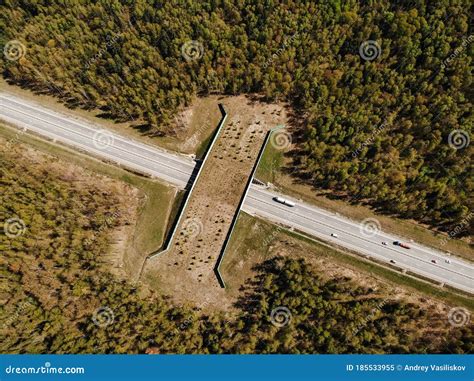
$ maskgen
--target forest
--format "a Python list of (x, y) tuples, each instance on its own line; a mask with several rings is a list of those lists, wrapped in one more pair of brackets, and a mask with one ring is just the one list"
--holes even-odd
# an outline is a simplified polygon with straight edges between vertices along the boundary
[[(194, 96), (212, 93), (229, 94), (263, 94), (268, 101), (286, 101), (294, 111), (292, 126), (295, 148), (290, 154), (293, 161), (286, 169), (300, 180), (348, 200), (367, 203), (386, 213), (413, 219), (448, 231), (465, 218), (473, 208), (472, 144), (469, 145), (473, 122), (472, 107), (472, 59), (473, 55), (472, 2), (465, 0), (409, 0), (393, 1), (321, 0), (317, 1), (275, 0), (138, 0), (84, 0), (56, 1), (6, 0), (1, 7), (2, 43), (12, 55), (1, 63), (3, 76), (11, 83), (56, 96), (71, 106), (102, 110), (104, 116), (131, 123), (151, 136), (173, 134), (174, 113), (192, 101)], [(459, 235), (473, 234), (471, 226)]]
[(210, 315), (187, 306), (175, 307), (166, 296), (146, 291), (143, 286), (131, 284), (112, 275), (105, 257), (110, 247), (111, 232), (127, 222), (120, 205), (120, 187), (113, 183), (105, 183), (92, 174), (79, 169), (73, 170), (55, 157), (40, 155), (18, 144), (7, 145), (0, 139), (0, 185), (5, 191), (0, 194), (0, 221), (12, 216), (22, 221), (22, 228), (0, 235), (0, 274), (4, 285), (0, 293), (0, 330), (1, 334), (0, 349), (2, 353), (331, 353), (473, 353), (474, 345), (472, 323), (459, 327), (450, 326), (445, 314), (424, 309), (420, 306), (360, 285), (348, 277), (338, 277), (327, 280), (322, 279), (315, 268), (301, 260), (274, 257), (256, 266), (254, 278), (248, 279), (232, 313), (217, 313)]

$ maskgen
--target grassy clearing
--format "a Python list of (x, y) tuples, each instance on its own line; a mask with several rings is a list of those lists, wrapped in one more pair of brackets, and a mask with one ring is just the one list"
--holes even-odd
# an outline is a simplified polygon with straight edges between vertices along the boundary
[(185, 200), (186, 191), (182, 190), (182, 191), (177, 192), (176, 196), (170, 208), (170, 210), (167, 227), (166, 228), (163, 242), (158, 251), (154, 248), (153, 253), (163, 250), (166, 243), (164, 240), (168, 238), (177, 219), (180, 211)]
[(185, 109), (180, 111), (176, 116), (175, 125), (171, 127), (172, 132), (164, 136), (155, 138), (156, 143), (162, 147), (167, 149), (185, 154), (193, 154), (198, 157), (202, 156), (206, 149), (215, 129), (219, 122), (221, 115), (218, 104), (220, 102), (217, 96), (209, 96), (204, 98), (197, 97), (190, 106)]
[(351, 269), (360, 275), (359, 282), (364, 282), (368, 279), (376, 279), (378, 283), (394, 288), (402, 287), (408, 295), (419, 294), (451, 305), (462, 306), (474, 311), (474, 301), (466, 294), (447, 288), (440, 288), (434, 285), (400, 273), (362, 258), (354, 254), (337, 250), (298, 233), (287, 230), (281, 227), (277, 227), (266, 221), (241, 213), (232, 239), (222, 265), (221, 271), (230, 294), (236, 294), (240, 285), (253, 276), (252, 267), (261, 262), (277, 255), (283, 255), (281, 250), (276, 250), (273, 246), (275, 242), (284, 242), (285, 247), (290, 248), (287, 254), (293, 258), (300, 257), (310, 261), (326, 261), (328, 267), (322, 267), (323, 274), (330, 274), (329, 265), (336, 266), (341, 272), (345, 269)]
[(259, 180), (266, 182), (274, 183), (277, 179), (277, 170), (282, 166), (284, 159), (283, 155), (284, 151), (276, 149), (272, 144), (267, 144), (267, 145), (263, 154), (258, 168), (257, 169), (255, 177)]
[(468, 260), (474, 261), (474, 251), (469, 243), (463, 240), (456, 239), (452, 239), (443, 244), (443, 240), (448, 235), (437, 232), (412, 220), (405, 220), (395, 217), (382, 215), (374, 212), (374, 210), (366, 206), (360, 205), (352, 205), (345, 201), (339, 200), (332, 198), (328, 192), (317, 192), (308, 185), (302, 184), (296, 184), (289, 174), (283, 173), (282, 168), (290, 165), (289, 158), (285, 157), (283, 152), (275, 149), (270, 143), (265, 150), (261, 163), (257, 171), (257, 179), (267, 182), (271, 182), (281, 192), (292, 196), (296, 198), (346, 217), (356, 221), (361, 221), (367, 218), (376, 218), (380, 223), (383, 230), (406, 238), (411, 239), (438, 250), (449, 252), (453, 254)]
[(175, 193), (172, 189), (159, 183), (145, 180), (146, 181), (135, 181), (134, 185), (142, 191), (146, 196), (145, 201), (142, 205), (139, 219), (137, 223), (136, 234), (136, 248), (142, 253), (148, 254), (160, 248), (162, 244), (165, 234), (169, 226), (168, 220), (172, 215), (173, 208), (171, 207), (176, 204), (174, 197)]
[(71, 162), (93, 172), (113, 178), (124, 182), (139, 189), (141, 198), (139, 214), (135, 227), (133, 242), (130, 242), (124, 262), (127, 271), (135, 277), (145, 256), (161, 247), (167, 227), (176, 193), (174, 188), (157, 181), (137, 175), (87, 156), (67, 147), (54, 144), (31, 135), (23, 133), (16, 129), (0, 123), (0, 136), (4, 137), (12, 144), (25, 143), (41, 151), (66, 161)]
[(214, 130), (213, 132), (212, 130), (208, 137), (203, 140), (199, 146), (196, 151), (196, 158), (199, 159), (203, 159), (205, 154), (207, 151), (211, 141), (214, 134)]

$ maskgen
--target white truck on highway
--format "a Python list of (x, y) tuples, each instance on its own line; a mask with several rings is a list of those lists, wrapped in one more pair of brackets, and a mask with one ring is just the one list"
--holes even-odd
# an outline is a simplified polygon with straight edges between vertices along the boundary
[(296, 204), (293, 202), (289, 200), (279, 197), (274, 197), (273, 199), (278, 202), (285, 205), (292, 207), (294, 207)]

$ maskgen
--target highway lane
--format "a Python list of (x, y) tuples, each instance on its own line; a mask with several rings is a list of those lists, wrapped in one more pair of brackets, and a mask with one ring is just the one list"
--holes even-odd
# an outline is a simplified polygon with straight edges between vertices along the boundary
[[(474, 266), (464, 261), (417, 244), (409, 242), (411, 249), (405, 249), (392, 244), (396, 241), (407, 242), (402, 238), (388, 234), (380, 230), (376, 230), (368, 232), (364, 231), (363, 224), (346, 219), (322, 209), (299, 202), (295, 200), (296, 206), (290, 207), (276, 202), (272, 199), (277, 196), (289, 199), (287, 196), (272, 192), (254, 185), (251, 190), (243, 207), (244, 211), (296, 229), (313, 236), (371, 257), (383, 262), (390, 263), (391, 260), (395, 261), (395, 266), (421, 275), (439, 282), (449, 284), (455, 287), (473, 293), (474, 277)], [(450, 259), (450, 264), (446, 263), (446, 259)], [(331, 236), (334, 232), (338, 237)], [(437, 260), (436, 264), (430, 261)], [(386, 242), (386, 246), (381, 243)]]
[[(361, 229), (361, 224), (307, 204), (296, 201), (297, 205), (293, 208), (277, 203), (273, 199), (277, 194), (252, 184), (243, 211), (292, 227), (319, 238), (384, 262), (396, 261), (395, 266), (408, 270), (434, 280), (469, 292), (474, 293), (474, 268), (471, 264), (442, 252), (410, 242), (410, 250), (393, 245), (393, 241), (405, 241), (404, 239), (379, 231), (369, 235)], [(183, 188), (190, 178), (196, 163), (189, 157), (175, 154), (126, 138), (83, 120), (45, 108), (31, 101), (27, 101), (7, 93), (0, 92), (0, 118), (25, 129), (80, 149), (130, 168), (165, 180)], [(338, 234), (337, 238), (331, 236), (331, 232)], [(387, 242), (387, 246), (382, 245), (382, 241)], [(434, 258), (438, 263), (431, 263)], [(448, 258), (452, 263), (445, 263)]]
[(125, 138), (117, 134), (93, 125), (89, 122), (53, 111), (31, 102), (25, 102), (17, 97), (10, 94), (0, 93), (0, 116), (3, 120), (52, 139), (94, 154), (96, 156), (110, 160), (134, 170), (163, 179), (182, 188), (186, 185), (196, 164), (191, 158), (183, 155), (179, 156), (151, 146)]

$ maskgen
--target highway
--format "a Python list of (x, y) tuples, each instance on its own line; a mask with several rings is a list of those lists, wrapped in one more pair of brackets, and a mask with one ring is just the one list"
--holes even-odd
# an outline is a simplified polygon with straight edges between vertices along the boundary
[[(468, 292), (474, 293), (474, 265), (458, 258), (380, 231), (365, 231), (360, 223), (296, 200), (296, 206), (290, 207), (277, 202), (272, 199), (277, 196), (292, 200), (292, 198), (268, 190), (253, 184), (242, 209), (246, 212), (282, 224), (341, 247), (346, 248), (377, 260)], [(48, 109), (32, 101), (28, 101), (4, 92), (0, 92), (0, 119), (27, 130), (137, 171), (164, 180), (182, 188), (187, 184), (196, 165), (191, 157), (168, 152), (152, 146), (123, 137), (84, 120)], [(396, 241), (407, 242), (412, 249), (405, 249), (392, 243)]]
[(26, 102), (15, 96), (1, 92), (0, 97), (0, 118), (7, 122), (49, 138), (93, 154), (95, 156), (109, 160), (128, 168), (165, 180), (181, 188), (185, 187), (196, 164), (191, 157), (174, 154), (119, 135), (110, 131), (94, 125), (89, 122), (50, 110), (32, 102)]
[[(474, 277), (474, 267), (469, 263), (414, 243), (408, 242), (410, 249), (406, 249), (392, 243), (396, 241), (406, 242), (405, 239), (388, 234), (380, 230), (364, 231), (362, 224), (347, 219), (327, 211), (298, 201), (290, 198), (288, 196), (269, 191), (253, 184), (242, 210), (250, 214), (260, 216), (272, 221), (291, 227), (307, 234), (378, 260), (434, 280), (473, 293)], [(291, 207), (277, 203), (272, 199), (277, 196), (293, 200), (297, 206)], [(445, 263), (447, 258), (451, 263)], [(437, 260), (436, 264), (430, 261)], [(335, 233), (337, 237), (330, 235)], [(390, 263), (391, 259), (395, 264)], [(386, 245), (381, 244), (386, 241)]]

